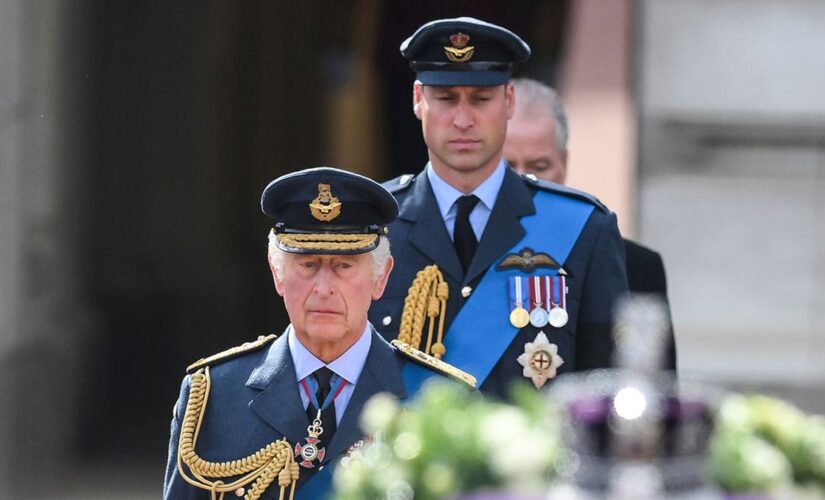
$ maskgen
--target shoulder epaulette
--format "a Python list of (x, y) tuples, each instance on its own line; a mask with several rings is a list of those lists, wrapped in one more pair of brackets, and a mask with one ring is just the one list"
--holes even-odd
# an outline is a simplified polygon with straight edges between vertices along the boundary
[(403, 191), (407, 189), (414, 184), (415, 180), (415, 175), (411, 174), (405, 174), (390, 180), (383, 183), (382, 186), (390, 192), (394, 194)]
[(523, 174), (521, 176), (527, 183), (545, 191), (556, 193), (566, 196), (572, 197), (592, 204), (605, 213), (610, 213), (610, 210), (596, 197), (588, 193), (572, 188), (541, 179), (532, 174)]
[(477, 381), (475, 377), (441, 360), (412, 347), (407, 343), (395, 339), (390, 342), (399, 352), (411, 360), (464, 383), (475, 389)]
[(279, 335), (272, 334), (265, 336), (259, 336), (257, 340), (244, 343), (213, 355), (199, 360), (187, 367), (186, 373), (190, 374), (205, 366), (209, 366), (232, 359), (243, 354), (255, 351), (260, 349), (276, 339)]

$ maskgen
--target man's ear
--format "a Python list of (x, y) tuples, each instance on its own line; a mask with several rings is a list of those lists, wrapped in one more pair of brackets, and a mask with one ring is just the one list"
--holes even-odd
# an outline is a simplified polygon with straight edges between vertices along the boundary
[(560, 184), (566, 184), (567, 169), (569, 153), (569, 150), (565, 150), (560, 156), (561, 168), (561, 179)]
[(416, 81), (413, 85), (413, 108), (414, 114), (420, 121), (421, 117), (421, 110), (423, 98), (423, 87), (420, 81)]
[(272, 275), (276, 291), (278, 295), (283, 297), (283, 286), (282, 279), (279, 275), (279, 272), (276, 267), (274, 263), (273, 259), (271, 255), (268, 256), (268, 261)]
[(388, 281), (388, 278), (392, 269), (394, 265), (394, 260), (392, 256), (389, 256), (385, 265), (384, 270), (382, 274), (373, 284), (372, 296), (372, 300), (376, 300), (380, 299), (383, 294)]
[(505, 86), (505, 102), (507, 113), (507, 118), (508, 120), (512, 118), (514, 114), (515, 110), (516, 98), (514, 86), (512, 82), (508, 82)]

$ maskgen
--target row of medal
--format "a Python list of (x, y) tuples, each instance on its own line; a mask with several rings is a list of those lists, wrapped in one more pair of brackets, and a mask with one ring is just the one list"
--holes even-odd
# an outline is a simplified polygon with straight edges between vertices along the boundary
[(567, 289), (564, 275), (558, 276), (509, 276), (510, 323), (517, 328), (523, 328), (530, 324), (537, 328), (542, 328), (549, 324), (557, 329), (566, 325), (568, 321), (568, 314), (566, 310), (566, 301)]

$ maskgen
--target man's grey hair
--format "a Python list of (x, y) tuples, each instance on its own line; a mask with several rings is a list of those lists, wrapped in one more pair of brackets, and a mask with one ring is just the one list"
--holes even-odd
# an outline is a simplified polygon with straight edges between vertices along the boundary
[(562, 153), (566, 151), (569, 134), (569, 128), (567, 115), (558, 93), (551, 87), (536, 80), (525, 78), (516, 78), (511, 80), (514, 85), (516, 96), (516, 114), (528, 114), (533, 116), (544, 111), (549, 111), (552, 115), (556, 124), (556, 144), (558, 151)]
[[(383, 273), (387, 262), (391, 255), (389, 239), (383, 236), (379, 236), (379, 244), (375, 249), (369, 252), (372, 258), (372, 278), (375, 282)], [(273, 266), (280, 279), (282, 275), (284, 257), (286, 252), (279, 248), (276, 243), (276, 236), (274, 230), (271, 230), (268, 237), (268, 253)]]

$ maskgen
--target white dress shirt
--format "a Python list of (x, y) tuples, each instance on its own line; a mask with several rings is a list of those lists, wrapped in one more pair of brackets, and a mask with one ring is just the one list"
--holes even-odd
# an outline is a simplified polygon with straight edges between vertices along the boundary
[[(291, 324), (288, 329), (288, 344), (295, 368), (299, 392), (305, 409), (310, 405), (310, 399), (301, 386), (300, 382), (320, 368), (326, 366), (335, 374), (344, 379), (346, 383), (338, 396), (334, 401), (336, 413), (336, 424), (339, 424), (351, 398), (366, 361), (371, 345), (372, 334), (371, 326), (368, 322), (362, 335), (346, 352), (330, 363), (326, 364), (309, 351), (298, 339)], [(324, 404), (320, 400), (317, 404)]]
[[(477, 240), (480, 241), (490, 215), (503, 182), (507, 165), (502, 159), (492, 174), (471, 193), (479, 198), (480, 202), (476, 204), (469, 217), (470, 222)], [(426, 168), (427, 176), (449, 235), (453, 239), (457, 208), (455, 202), (465, 194), (452, 186), (438, 176), (429, 162)]]

